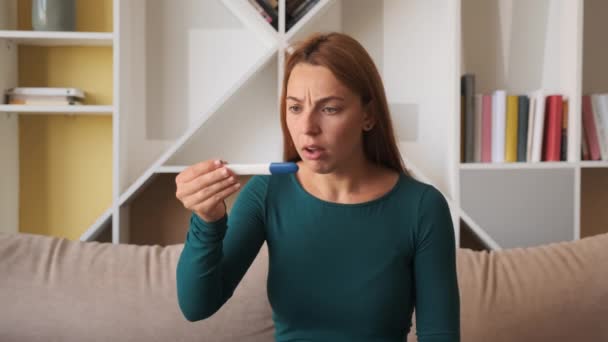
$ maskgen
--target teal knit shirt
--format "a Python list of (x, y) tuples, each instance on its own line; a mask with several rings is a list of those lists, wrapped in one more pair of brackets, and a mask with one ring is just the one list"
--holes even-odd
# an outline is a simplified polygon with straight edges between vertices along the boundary
[(269, 253), (268, 298), (272, 307), (276, 341), (362, 341), (404, 341), (411, 327), (412, 314), (415, 307), (418, 341), (423, 342), (460, 341), (459, 292), (457, 279), (454, 232), (450, 213), (445, 199), (437, 189), (403, 174), (391, 190), (379, 198), (364, 203), (342, 204), (324, 201), (307, 192), (294, 175), (253, 176), (239, 194), (229, 215), (208, 224), (193, 213), (183, 250), (177, 266), (177, 286), (179, 305), (187, 320), (195, 321), (211, 316), (229, 299), (266, 240)]

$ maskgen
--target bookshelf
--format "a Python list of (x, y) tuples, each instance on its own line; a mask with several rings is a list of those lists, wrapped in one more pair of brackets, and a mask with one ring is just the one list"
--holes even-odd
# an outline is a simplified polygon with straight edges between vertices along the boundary
[(567, 160), (558, 162), (470, 163), (460, 163), (459, 180), (462, 208), (477, 220), (480, 226), (503, 247), (522, 247), (567, 240), (608, 232), (608, 218), (601, 208), (608, 206), (606, 161), (582, 161), (581, 147), (582, 139), (582, 95), (593, 93), (604, 93), (608, 91), (608, 74), (603, 66), (608, 54), (602, 38), (608, 27), (603, 19), (608, 10), (606, 1), (492, 1), (462, 0), (462, 72), (475, 73), (477, 92), (488, 93), (501, 88), (514, 95), (529, 94), (540, 88), (546, 94), (561, 94), (568, 99)]
[[(8, 30), (0, 25), (0, 40), (39, 45), (67, 44), (112, 46), (113, 63), (113, 104), (85, 110), (110, 114), (113, 120), (112, 163), (112, 205), (90, 227), (83, 227), (82, 240), (111, 240), (115, 243), (168, 244), (177, 241), (166, 229), (183, 234), (189, 213), (181, 210), (174, 196), (173, 177), (187, 166), (205, 159), (218, 157), (236, 163), (278, 161), (282, 153), (278, 108), (285, 56), (293, 43), (316, 31), (342, 31), (355, 37), (369, 50), (383, 77), (400, 149), (407, 165), (419, 179), (432, 183), (448, 198), (460, 247), (495, 249), (532, 246), (545, 243), (571, 240), (608, 231), (608, 220), (603, 209), (608, 205), (608, 161), (584, 161), (581, 157), (581, 95), (590, 92), (608, 92), (608, 75), (603, 65), (608, 56), (602, 37), (608, 26), (602, 18), (608, 13), (608, 4), (601, 0), (470, 0), (448, 1), (386, 0), (321, 0), (293, 26), (286, 31), (285, 0), (279, 1), (277, 30), (267, 23), (248, 0), (180, 1), (113, 0), (113, 32), (44, 33), (38, 34)], [(460, 163), (460, 77), (465, 73), (475, 73), (478, 93), (502, 89), (514, 94), (527, 94), (537, 89), (565, 95), (569, 100), (567, 160), (559, 162), (489, 163)], [(4, 123), (0, 140), (14, 135), (14, 128)], [(0, 86), (10, 85), (14, 76), (9, 72), (0, 77)], [(8, 198), (1, 198), (3, 210), (14, 211)], [(10, 53), (2, 52), (0, 62), (15, 58)], [(14, 167), (6, 172), (12, 180), (19, 175)], [(4, 160), (14, 153), (0, 149)], [(14, 111), (3, 105), (0, 112)], [(146, 236), (146, 229), (155, 229)]]
[(78, 87), (86, 92), (85, 104), (70, 106), (28, 105), (7, 105), (0, 102), (0, 157), (3, 166), (0, 171), (0, 231), (46, 234), (77, 239), (88, 234), (91, 223), (108, 221), (112, 214), (111, 174), (112, 166), (112, 118), (114, 114), (112, 90), (113, 76), (112, 56), (115, 37), (112, 26), (112, 0), (93, 1), (83, 0), (78, 2), (76, 32), (34, 31), (31, 27), (31, 0), (0, 0), (0, 88), (3, 94), (6, 89), (14, 87)]

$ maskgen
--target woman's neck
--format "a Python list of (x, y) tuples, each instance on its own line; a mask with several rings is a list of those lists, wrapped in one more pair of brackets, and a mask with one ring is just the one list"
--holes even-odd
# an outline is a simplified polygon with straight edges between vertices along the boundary
[(344, 203), (355, 203), (367, 200), (369, 196), (373, 197), (377, 191), (378, 186), (378, 175), (382, 175), (385, 170), (366, 159), (362, 153), (361, 156), (356, 158), (351, 158), (348, 163), (343, 163), (339, 168), (334, 170), (330, 173), (324, 174), (316, 173), (306, 170), (301, 180), (306, 189), (318, 197), (331, 202)]

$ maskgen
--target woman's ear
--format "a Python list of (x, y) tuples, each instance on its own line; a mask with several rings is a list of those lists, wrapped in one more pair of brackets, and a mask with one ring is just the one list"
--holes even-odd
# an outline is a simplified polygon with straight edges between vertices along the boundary
[(363, 113), (364, 117), (363, 124), (363, 130), (366, 131), (371, 131), (375, 126), (376, 122), (375, 118), (372, 114), (371, 116), (371, 112), (369, 109), (369, 104), (364, 107), (364, 111)]

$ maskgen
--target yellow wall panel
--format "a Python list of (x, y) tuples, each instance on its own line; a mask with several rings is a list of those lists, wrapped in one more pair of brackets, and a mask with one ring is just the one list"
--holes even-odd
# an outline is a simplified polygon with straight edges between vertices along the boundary
[(112, 104), (112, 49), (108, 47), (47, 47), (21, 46), (19, 50), (19, 85), (33, 87), (40, 86), (63, 87), (77, 87), (83, 89), (86, 93), (85, 104)]
[(22, 115), (19, 121), (20, 147), (20, 231), (24, 232), (64, 237), (76, 240), (112, 203), (112, 123), (109, 117), (80, 115), (70, 116), (40, 115)]
[[(29, 233), (42, 234), (77, 239), (112, 204), (112, 118), (108, 116), (74, 115), (22, 115), (19, 120), (20, 160), (20, 231)], [(44, 47), (22, 46), (19, 50), (19, 86), (78, 87), (86, 92), (85, 104), (112, 104), (112, 49), (108, 47)], [(77, 0), (77, 30), (112, 32), (112, 0)], [(31, 30), (31, 0), (18, 0), (19, 29)]]

